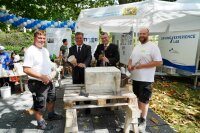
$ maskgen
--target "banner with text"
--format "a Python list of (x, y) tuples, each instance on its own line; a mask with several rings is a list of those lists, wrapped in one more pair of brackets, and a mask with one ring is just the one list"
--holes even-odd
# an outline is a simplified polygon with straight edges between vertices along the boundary
[(196, 65), (195, 65), (197, 53), (198, 46), (199, 32), (177, 32), (175, 33), (161, 34), (159, 37), (159, 46), (163, 60), (163, 64), (169, 66), (170, 66), (187, 71), (191, 72), (195, 72), (196, 68)]
[(88, 31), (83, 31), (84, 35), (84, 43), (91, 46), (91, 50), (92, 54), (93, 55), (95, 51), (97, 46), (99, 43), (99, 36), (98, 32), (92, 32), (90, 31), (86, 32)]
[(123, 33), (121, 36), (120, 51), (119, 49), (120, 55), (120, 63), (127, 65), (128, 65), (128, 61), (130, 56), (132, 52), (133, 46), (132, 32), (128, 33)]
[(71, 35), (72, 33), (70, 29), (66, 28), (47, 28), (46, 31), (47, 46), (48, 52), (49, 50), (50, 55), (54, 55), (59, 56), (59, 54), (60, 48), (63, 43), (62, 41), (63, 39), (67, 39), (68, 41), (68, 48), (71, 47)]

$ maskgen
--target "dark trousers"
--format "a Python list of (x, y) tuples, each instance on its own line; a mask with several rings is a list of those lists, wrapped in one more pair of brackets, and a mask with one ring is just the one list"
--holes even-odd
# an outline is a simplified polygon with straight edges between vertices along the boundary
[(84, 74), (84, 68), (76, 67), (74, 67), (73, 70), (72, 78), (73, 80), (73, 84), (83, 84), (85, 83), (84, 79), (85, 81), (84, 76), (85, 72)]

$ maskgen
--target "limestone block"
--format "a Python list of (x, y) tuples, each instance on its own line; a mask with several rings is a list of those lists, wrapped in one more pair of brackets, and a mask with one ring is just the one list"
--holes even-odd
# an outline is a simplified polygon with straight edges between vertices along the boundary
[(115, 67), (90, 67), (85, 69), (85, 82), (86, 92), (90, 94), (118, 94), (122, 91), (120, 91), (121, 74), (120, 70)]

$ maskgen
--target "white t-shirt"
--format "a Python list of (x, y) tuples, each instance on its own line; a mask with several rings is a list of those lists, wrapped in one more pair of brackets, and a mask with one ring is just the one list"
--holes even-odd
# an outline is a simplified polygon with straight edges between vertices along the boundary
[(14, 58), (14, 62), (18, 62), (20, 60), (20, 56), (19, 55), (15, 55)]
[[(24, 62), (23, 66), (30, 67), (36, 72), (37, 72), (44, 75), (49, 75), (51, 73), (51, 69), (52, 67), (51, 62), (49, 57), (49, 53), (47, 49), (46, 48), (42, 48), (42, 49), (36, 47), (36, 46), (33, 45), (29, 47), (26, 52), (24, 58)], [(41, 79), (37, 79), (33, 77), (29, 76), (30, 79), (34, 79), (39, 80)]]
[[(133, 66), (141, 64), (146, 64), (153, 61), (162, 61), (162, 57), (161, 56), (160, 51), (157, 45), (150, 42), (146, 42), (148, 43), (136, 45), (134, 48), (130, 57), (131, 60), (132, 58), (132, 64)], [(153, 68), (148, 68), (136, 69), (132, 71), (131, 72), (131, 78), (134, 80), (139, 81), (150, 82), (154, 82), (154, 78), (156, 67), (151, 67)]]

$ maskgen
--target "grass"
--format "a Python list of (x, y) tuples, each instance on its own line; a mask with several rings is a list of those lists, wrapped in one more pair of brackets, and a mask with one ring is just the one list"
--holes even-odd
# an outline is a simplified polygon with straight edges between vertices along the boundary
[(155, 82), (153, 85), (153, 94), (152, 98), (150, 102), (150, 107), (166, 121), (172, 127), (178, 132), (183, 133), (200, 133), (200, 90), (195, 90), (191, 89), (192, 83), (190, 79), (182, 78), (171, 78), (171, 76), (169, 80), (169, 78), (156, 78)]

